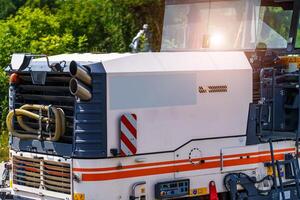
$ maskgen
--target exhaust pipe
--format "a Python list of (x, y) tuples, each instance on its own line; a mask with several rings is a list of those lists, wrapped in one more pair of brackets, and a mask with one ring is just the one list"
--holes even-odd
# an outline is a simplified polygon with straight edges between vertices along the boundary
[(69, 89), (72, 95), (76, 96), (81, 100), (85, 100), (87, 101), (91, 99), (92, 98), (92, 94), (89, 88), (83, 84), (75, 78), (72, 78), (70, 81), (69, 85)]
[(92, 79), (89, 72), (87, 68), (78, 64), (77, 62), (73, 61), (71, 61), (69, 68), (71, 76), (78, 79), (83, 83), (89, 86), (92, 84)]

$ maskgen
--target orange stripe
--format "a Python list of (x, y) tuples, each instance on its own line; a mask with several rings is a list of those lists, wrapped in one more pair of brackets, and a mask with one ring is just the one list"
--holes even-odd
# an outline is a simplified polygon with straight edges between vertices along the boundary
[(141, 169), (129, 171), (124, 171), (114, 172), (102, 174), (82, 174), (82, 180), (85, 181), (100, 181), (118, 179), (134, 177), (146, 176), (153, 175), (171, 173), (185, 171), (196, 170), (214, 168), (221, 166), (219, 161), (215, 161), (213, 162), (205, 163), (200, 165), (196, 165), (188, 164), (177, 166), (170, 166), (153, 168), (145, 169)]
[[(239, 159), (224, 161), (223, 163), (224, 167), (228, 167), (241, 165), (250, 164), (255, 164), (264, 162), (268, 162), (271, 161), (271, 156), (261, 156), (259, 157), (243, 159)], [(283, 160), (284, 158), (284, 154), (274, 155), (275, 160)]]
[[(151, 163), (147, 163), (131, 165), (116, 167), (98, 168), (73, 168), (73, 171), (76, 172), (90, 172), (105, 171), (118, 170), (125, 169), (129, 169), (141, 167), (148, 167), (160, 165), (165, 165), (183, 163), (191, 161), (188, 159), (183, 159), (185, 160), (169, 161), (155, 162)], [(209, 160), (213, 160), (220, 159), (220, 156), (212, 156), (210, 157), (206, 157), (202, 158), (192, 159), (192, 161)]]
[[(255, 152), (249, 153), (238, 154), (228, 155), (224, 155), (223, 158), (227, 158), (240, 157), (249, 156), (258, 155), (267, 154), (271, 152), (269, 151), (263, 151), (259, 152)], [(290, 151), (294, 151), (296, 149), (294, 148), (286, 148), (288, 149), (284, 149), (274, 150), (275, 153)]]
[(23, 166), (25, 167), (16, 167), (17, 169), (20, 168), (22, 169), (23, 168), (27, 171), (36, 172), (38, 172), (39, 173), (40, 171), (41, 170), (36, 168), (30, 167)]
[(45, 171), (46, 173), (51, 175), (64, 177), (69, 178), (70, 176), (71, 175), (62, 172), (50, 171), (46, 170), (48, 171)]
[[(118, 167), (95, 168), (73, 168), (73, 171), (76, 172), (93, 172), (119, 170), (126, 169), (130, 169), (142, 167), (148, 167), (160, 165), (178, 164), (181, 163), (190, 162), (190, 160), (189, 159), (185, 159), (183, 160), (165, 161), (159, 162), (147, 163), (131, 165), (124, 166)], [(225, 155), (224, 154), (223, 158), (231, 158), (249, 156), (260, 155), (270, 153), (270, 151), (260, 151), (262, 152), (257, 152), (241, 154)], [(210, 157), (206, 157), (194, 159), (191, 160), (194, 162), (195, 162), (203, 160), (205, 161), (210, 160), (220, 159), (220, 156), (212, 156)], [(296, 149), (294, 148), (286, 148), (288, 149), (283, 149), (275, 150), (274, 152), (276, 153), (289, 151), (293, 151)]]
[[(145, 169), (141, 169), (129, 171), (123, 171), (113, 172), (102, 174), (82, 174), (82, 181), (101, 181), (119, 179), (129, 178), (136, 177), (162, 174), (179, 172), (190, 171), (205, 169), (216, 168), (220, 167), (220, 162), (218, 161), (214, 161), (210, 162), (197, 165), (188, 164), (173, 166), (160, 167)], [(224, 161), (224, 166), (226, 167), (242, 165), (253, 164), (264, 162), (267, 162), (271, 160), (271, 156), (261, 156), (255, 158), (237, 159)], [(284, 158), (284, 154), (278, 154), (280, 155), (275, 155), (275, 159), (278, 160), (283, 160)]]

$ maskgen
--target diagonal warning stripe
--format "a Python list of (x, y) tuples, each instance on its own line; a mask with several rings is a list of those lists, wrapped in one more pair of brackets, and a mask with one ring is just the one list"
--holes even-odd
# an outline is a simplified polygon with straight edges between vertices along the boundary
[(135, 155), (137, 151), (137, 118), (135, 114), (128, 113), (121, 115), (120, 126), (121, 131), (120, 138), (120, 152), (121, 156), (124, 156)]
[[(136, 147), (137, 146), (133, 146), (135, 145), (131, 143), (127, 137), (123, 134), (121, 134), (121, 144), (123, 143), (130, 151), (131, 152), (133, 153), (131, 154), (127, 154), (130, 155), (135, 155), (137, 150)], [(125, 151), (126, 153), (126, 149), (122, 149), (124, 153)]]
[(136, 121), (133, 123), (130, 122), (134, 120), (129, 120), (128, 117), (130, 118), (131, 114), (130, 116), (126, 115), (123, 115), (121, 118), (121, 124), (123, 124), (131, 133), (135, 138), (136, 136), (136, 131), (137, 133), (136, 126)]

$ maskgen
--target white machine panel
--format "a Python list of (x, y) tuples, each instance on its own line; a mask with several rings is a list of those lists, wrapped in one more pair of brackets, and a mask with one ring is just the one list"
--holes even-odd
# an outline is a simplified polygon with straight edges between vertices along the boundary
[(189, 53), (181, 53), (139, 54), (103, 62), (107, 75), (107, 116), (108, 138), (108, 151), (113, 148), (118, 148), (119, 126), (120, 116), (125, 113), (133, 113), (137, 115), (137, 129), (138, 133), (137, 154), (143, 153), (167, 151), (174, 150), (192, 139), (197, 139), (245, 135), (247, 119), (248, 108), (252, 98), (252, 71), (247, 59), (243, 53), (229, 52), (216, 53), (208, 52), (191, 52)]

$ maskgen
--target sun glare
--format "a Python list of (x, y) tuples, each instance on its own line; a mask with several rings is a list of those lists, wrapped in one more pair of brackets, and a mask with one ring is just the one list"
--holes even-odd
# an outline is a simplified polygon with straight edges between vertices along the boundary
[(211, 35), (210, 40), (210, 44), (211, 48), (217, 48), (221, 47), (224, 43), (224, 36), (222, 34), (218, 33), (215, 33)]

